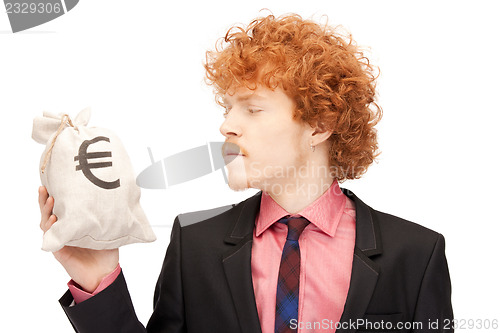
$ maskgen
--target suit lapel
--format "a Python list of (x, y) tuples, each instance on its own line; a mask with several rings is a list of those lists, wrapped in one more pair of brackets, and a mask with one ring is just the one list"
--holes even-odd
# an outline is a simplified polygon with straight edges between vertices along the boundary
[(353, 200), (356, 207), (356, 237), (350, 285), (343, 313), (340, 321), (344, 326), (336, 332), (351, 333), (356, 331), (355, 327), (348, 324), (355, 322), (363, 317), (370, 301), (379, 276), (379, 267), (370, 257), (381, 254), (382, 250), (380, 231), (377, 220), (372, 215), (368, 206), (358, 198), (351, 191), (342, 188), (343, 193)]
[(261, 329), (255, 300), (251, 270), (251, 253), (253, 238), (253, 232), (255, 221), (260, 205), (261, 191), (255, 195), (242, 203), (242, 207), (239, 216), (225, 238), (225, 242), (235, 246), (223, 255), (222, 261), (225, 273), (236, 311), (242, 332), (245, 333), (260, 333)]

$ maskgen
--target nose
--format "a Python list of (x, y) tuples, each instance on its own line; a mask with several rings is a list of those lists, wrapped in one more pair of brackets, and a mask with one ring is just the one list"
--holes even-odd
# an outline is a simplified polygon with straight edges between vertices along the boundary
[(227, 113), (224, 121), (220, 127), (220, 130), (221, 134), (227, 138), (233, 137), (237, 137), (241, 136), (241, 132), (242, 132), (241, 128), (239, 125), (234, 113)]

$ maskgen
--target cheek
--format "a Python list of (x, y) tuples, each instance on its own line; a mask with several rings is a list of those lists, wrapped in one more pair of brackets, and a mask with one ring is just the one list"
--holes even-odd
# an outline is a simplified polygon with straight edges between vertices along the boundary
[(261, 147), (262, 147), (258, 152), (258, 159), (269, 165), (287, 165), (292, 164), (295, 160), (297, 156), (298, 150), (297, 138), (289, 133), (277, 133), (271, 137), (267, 140), (263, 141)]
[(296, 150), (301, 148), (304, 144), (303, 136), (304, 132), (302, 128), (296, 124), (291, 122), (287, 119), (274, 119), (259, 124), (254, 129), (252, 137), (248, 142), (253, 151), (253, 156), (268, 160), (284, 159), (289, 160), (297, 153)]
[(293, 126), (289, 126), (287, 130), (280, 131), (276, 133), (275, 138), (276, 145), (281, 145), (279, 146), (285, 147), (289, 150), (295, 150), (299, 148), (303, 145), (303, 134), (304, 134), (302, 130), (298, 128)]

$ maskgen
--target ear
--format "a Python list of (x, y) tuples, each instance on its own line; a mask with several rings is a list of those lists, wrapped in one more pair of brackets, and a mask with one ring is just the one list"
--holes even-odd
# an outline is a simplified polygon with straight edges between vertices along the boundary
[(332, 135), (333, 131), (325, 129), (322, 125), (323, 124), (319, 124), (315, 127), (313, 127), (314, 130), (311, 135), (311, 140), (313, 143), (313, 145), (318, 145), (325, 141)]

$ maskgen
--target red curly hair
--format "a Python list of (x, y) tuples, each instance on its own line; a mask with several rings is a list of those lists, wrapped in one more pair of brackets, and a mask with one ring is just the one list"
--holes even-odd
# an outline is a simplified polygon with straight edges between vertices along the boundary
[(222, 105), (222, 96), (233, 88), (243, 86), (253, 90), (261, 84), (271, 89), (280, 86), (290, 98), (294, 100), (296, 107), (294, 117), (322, 130), (331, 130), (329, 156), (330, 165), (335, 178), (340, 181), (359, 178), (380, 153), (376, 153), (378, 146), (375, 126), (381, 119), (382, 111), (375, 101), (375, 77), (373, 67), (353, 41), (351, 35), (345, 37), (329, 26), (322, 26), (312, 21), (302, 19), (299, 15), (293, 14), (276, 18), (272, 15), (254, 20), (246, 27), (234, 26), (228, 30), (226, 36), (219, 40), (214, 51), (207, 51), (205, 67), (207, 84), (214, 86), (217, 104)]

